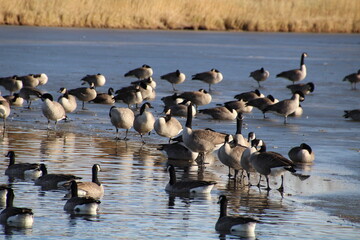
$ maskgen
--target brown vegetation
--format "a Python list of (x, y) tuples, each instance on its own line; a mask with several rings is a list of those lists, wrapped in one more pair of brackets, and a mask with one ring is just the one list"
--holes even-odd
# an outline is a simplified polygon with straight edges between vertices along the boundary
[(42, 26), (71, 27), (115, 28), (128, 29), (178, 29), (211, 30), (286, 32), (323, 32), (360, 33), (360, 0), (354, 0), (1, 0), (0, 5), (0, 24)]

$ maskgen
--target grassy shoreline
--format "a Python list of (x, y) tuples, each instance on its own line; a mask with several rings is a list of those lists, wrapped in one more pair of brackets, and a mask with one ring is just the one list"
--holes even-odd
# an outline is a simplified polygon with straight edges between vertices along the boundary
[(354, 0), (75, 0), (1, 0), (0, 5), (0, 25), (26, 25), (35, 26), (68, 27), (110, 28), (129, 29), (197, 30), (239, 31), (282, 32), (310, 32), (333, 33), (360, 33), (360, 0)]

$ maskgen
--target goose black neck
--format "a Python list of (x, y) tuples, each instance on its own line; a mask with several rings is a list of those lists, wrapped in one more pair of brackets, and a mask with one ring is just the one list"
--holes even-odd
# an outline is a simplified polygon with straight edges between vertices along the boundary
[(303, 54), (302, 53), (301, 58), (300, 66), (304, 65), (304, 62), (305, 54)]
[(172, 185), (176, 183), (176, 175), (174, 167), (171, 165), (169, 165), (168, 169), (170, 177), (169, 184)]
[(9, 166), (10, 166), (14, 164), (15, 164), (15, 154), (13, 152), (9, 152), (7, 156), (9, 157)]
[(242, 129), (243, 117), (241, 113), (239, 113), (237, 117), (237, 127), (236, 134), (242, 134)]
[(10, 208), (13, 207), (14, 194), (13, 189), (9, 188), (7, 191), (6, 207), (6, 208)]
[(262, 144), (260, 148), (259, 152), (263, 152), (261, 153), (266, 152), (266, 145), (263, 141)]
[(72, 199), (74, 197), (78, 197), (78, 189), (77, 184), (73, 179), (70, 183), (71, 191), (71, 195)]
[(190, 104), (187, 109), (187, 118), (185, 126), (186, 126), (186, 127), (191, 129), (192, 128), (192, 124), (193, 112), (192, 114), (193, 109), (192, 104)]
[(99, 180), (98, 179), (98, 165), (94, 165), (92, 169), (92, 182), (95, 183), (100, 186), (101, 184)]
[(47, 175), (47, 169), (45, 165), (46, 164), (40, 164), (40, 169), (42, 172), (42, 176), (43, 176)]
[(227, 216), (227, 201), (226, 197), (221, 197), (220, 202), (220, 214), (219, 218), (221, 218), (225, 216)]

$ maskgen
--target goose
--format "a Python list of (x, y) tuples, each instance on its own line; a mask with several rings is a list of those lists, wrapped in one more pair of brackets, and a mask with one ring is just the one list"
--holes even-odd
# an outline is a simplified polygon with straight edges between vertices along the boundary
[(41, 176), (40, 164), (34, 163), (19, 163), (15, 164), (15, 152), (13, 151), (8, 151), (7, 155), (4, 155), (9, 158), (9, 164), (6, 170), (5, 171), (5, 175), (12, 176), (14, 176), (22, 178), (27, 178), (36, 179)]
[(13, 95), (14, 92), (18, 92), (23, 86), (23, 82), (21, 81), (17, 75), (14, 75), (14, 76), (2, 78), (0, 78), (0, 85), (4, 87), (5, 89), (9, 91), (10, 95)]
[(171, 193), (186, 193), (199, 194), (210, 193), (213, 188), (216, 184), (216, 182), (214, 181), (194, 180), (190, 180), (178, 181), (176, 178), (176, 174), (174, 166), (170, 164), (167, 168), (168, 171), (170, 176), (170, 179), (165, 188), (166, 192)]
[(155, 81), (154, 81), (152, 77), (151, 77), (141, 80), (131, 82), (132, 85), (140, 85), (142, 83), (150, 86), (154, 89), (155, 89), (157, 85)]
[(65, 110), (61, 104), (57, 102), (53, 101), (53, 98), (51, 94), (47, 93), (46, 93), (42, 95), (41, 98), (43, 102), (42, 107), (42, 112), (44, 116), (48, 119), (48, 124), (47, 128), (49, 129), (50, 125), (50, 120), (55, 121), (55, 127), (54, 127), (56, 130), (56, 125), (58, 121), (67, 119), (66, 118), (66, 115)]
[(149, 133), (150, 133), (150, 131), (154, 129), (155, 118), (154, 117), (152, 113), (147, 111), (148, 108), (153, 108), (151, 104), (149, 102), (145, 102), (141, 107), (140, 109), (140, 113), (135, 116), (134, 123), (134, 128), (140, 135), (142, 142), (145, 143), (145, 142), (143, 139), (143, 135)]
[(345, 110), (344, 113), (346, 113), (342, 116), (345, 118), (350, 118), (355, 121), (360, 121), (360, 109), (356, 109), (352, 110)]
[(297, 146), (290, 149), (288, 153), (289, 158), (294, 162), (309, 163), (314, 161), (315, 157), (315, 155), (311, 148), (308, 144), (304, 143), (303, 143), (299, 145), (301, 146)]
[(48, 77), (45, 73), (42, 73), (38, 74), (34, 74), (34, 76), (38, 79), (39, 83), (39, 85), (45, 85), (48, 81)]
[[(255, 138), (255, 134), (254, 132), (250, 132), (249, 131), (248, 136), (247, 140), (242, 134), (243, 117), (242, 113), (238, 113), (237, 117), (236, 118), (236, 132), (234, 136), (233, 137), (235, 145), (241, 145), (246, 147), (250, 145), (251, 144), (249, 144), (252, 139)], [(232, 145), (234, 145), (233, 143)]]
[(360, 69), (355, 73), (353, 73), (348, 75), (343, 78), (343, 81), (349, 81), (349, 82), (351, 85), (351, 89), (356, 90), (356, 85), (359, 81), (360, 83)]
[(64, 94), (58, 98), (58, 102), (62, 105), (66, 113), (70, 113), (76, 110), (77, 106), (77, 104), (75, 96), (71, 95), (66, 88), (59, 88), (61, 89), (57, 92)]
[(271, 190), (269, 183), (269, 175), (274, 176), (281, 175), (281, 185), (278, 190), (282, 193), (284, 188), (283, 186), (284, 176), (284, 172), (287, 171), (294, 173), (297, 171), (294, 169), (295, 165), (292, 161), (286, 158), (282, 155), (276, 152), (270, 151), (266, 151), (266, 146), (265, 142), (259, 140), (260, 150), (254, 153), (250, 157), (250, 163), (259, 174), (265, 175), (267, 183), (267, 190)]
[[(164, 112), (168, 112), (166, 111), (170, 110), (172, 115), (174, 116), (187, 117), (188, 111), (188, 107), (191, 103), (191, 101), (185, 100), (184, 99), (181, 103), (173, 105), (169, 107), (165, 106), (164, 111)], [(196, 109), (192, 104), (192, 115), (195, 116), (196, 114)]]
[(36, 100), (40, 98), (42, 98), (41, 97), (43, 93), (38, 89), (34, 87), (30, 87), (26, 86), (22, 88), (21, 87), (19, 94), (20, 97), (27, 101), (28, 105), (27, 108), (30, 109), (31, 109), (31, 107), (32, 101)]
[(144, 83), (140, 83), (139, 86), (140, 91), (142, 96), (142, 99), (145, 100), (150, 101), (155, 99), (156, 95), (155, 89), (149, 85), (148, 85)]
[[(259, 139), (254, 139), (252, 140), (251, 141), (251, 145), (247, 147), (247, 148), (243, 153), (240, 160), (241, 167), (244, 169), (247, 175), (248, 181), (248, 186), (252, 186), (250, 177), (251, 173), (256, 172), (253, 166), (251, 165), (250, 160), (250, 156), (257, 151), (257, 149), (256, 147), (258, 144)], [(260, 185), (260, 178), (258, 185), (259, 187)]]
[(248, 216), (228, 216), (227, 213), (227, 206), (228, 200), (226, 196), (225, 195), (221, 195), (220, 194), (218, 203), (220, 204), (220, 215), (215, 225), (215, 230), (219, 232), (228, 233), (239, 235), (243, 237), (255, 237), (255, 232), (256, 224), (260, 222), (260, 221), (252, 217)]
[(0, 214), (0, 222), (1, 224), (13, 227), (27, 228), (31, 228), (33, 225), (34, 219), (34, 215), (32, 211), (32, 209), (15, 207), (13, 206), (14, 196), (15, 198), (14, 192), (12, 188), (8, 188), (7, 190), (6, 203), (6, 207)]
[(78, 189), (77, 182), (73, 180), (70, 182), (71, 194), (71, 198), (67, 200), (67, 201), (64, 206), (64, 211), (75, 214), (94, 215), (96, 215), (99, 209), (100, 201), (91, 197), (79, 197), (78, 194)]
[(91, 101), (92, 100), (96, 98), (97, 94), (97, 93), (94, 87), (94, 83), (90, 83), (90, 87), (82, 87), (69, 90), (69, 94), (73, 95), (82, 102), (82, 110), (86, 110), (84, 106), (85, 102)]
[(198, 156), (198, 153), (196, 152), (191, 151), (189, 148), (187, 148), (183, 142), (176, 142), (174, 143), (165, 144), (161, 144), (159, 145), (161, 146), (156, 149), (166, 153), (168, 159), (173, 160), (187, 160), (191, 161), (195, 160)]
[(240, 100), (244, 100), (242, 101), (247, 102), (251, 100), (257, 98), (261, 98), (265, 96), (257, 89), (253, 91), (243, 92), (234, 96), (235, 99)]
[(113, 104), (115, 103), (114, 94), (113, 96), (114, 90), (112, 87), (110, 87), (107, 93), (97, 93), (97, 94), (96, 98), (92, 100), (92, 102), (100, 104)]
[(13, 95), (8, 95), (3, 97), (9, 102), (10, 106), (12, 106), (21, 107), (23, 105), (24, 99), (18, 95), (20, 94), (18, 93), (14, 93)]
[(293, 95), (291, 99), (287, 99), (283, 100), (271, 105), (268, 105), (263, 111), (263, 112), (272, 111), (284, 116), (284, 124), (288, 123), (287, 122), (287, 117), (291, 114), (296, 111), (300, 104), (300, 102), (304, 101), (304, 96), (301, 91), (300, 93), (299, 91), (294, 94)]
[(223, 76), (221, 72), (218, 70), (213, 68), (209, 71), (199, 73), (192, 75), (192, 80), (199, 80), (209, 84), (209, 92), (211, 92), (211, 86), (212, 84), (216, 84), (222, 81), (223, 80)]
[(153, 71), (151, 67), (149, 65), (145, 64), (140, 67), (132, 70), (131, 70), (124, 74), (124, 77), (134, 77), (140, 80), (146, 79), (152, 76), (153, 75)]
[(116, 133), (117, 135), (115, 139), (118, 140), (120, 139), (118, 135), (119, 135), (119, 131), (118, 130), (119, 128), (124, 129), (126, 129), (126, 134), (124, 140), (128, 140), (127, 135), (128, 135), (128, 131), (132, 126), (133, 128), (134, 120), (135, 118), (134, 113), (131, 109), (127, 108), (121, 108), (113, 106), (110, 109), (109, 114), (110, 120), (112, 124), (116, 129)]
[(6, 129), (6, 120), (7, 118), (10, 114), (11, 110), (9, 102), (5, 99), (0, 99), (0, 118), (4, 119), (3, 120), (3, 129)]
[(284, 78), (289, 80), (293, 82), (293, 84), (298, 81), (304, 80), (307, 74), (306, 67), (306, 66), (304, 62), (304, 58), (308, 56), (307, 53), (303, 52), (301, 56), (300, 67), (299, 69), (295, 69), (286, 71), (284, 71), (276, 75), (276, 78)]
[(303, 112), (303, 109), (301, 104), (299, 104), (299, 105), (295, 110), (294, 112), (289, 115), (289, 116), (294, 117), (298, 117), (302, 116)]
[(128, 108), (130, 108), (130, 105), (134, 105), (135, 104), (137, 109), (137, 105), (142, 103), (143, 101), (142, 92), (141, 94), (140, 87), (138, 86), (130, 86), (128, 87), (124, 87), (120, 89), (119, 89), (115, 92), (116, 96), (114, 98), (116, 102), (120, 101), (128, 105)]
[(246, 104), (247, 102), (242, 99), (238, 100), (230, 101), (224, 103), (224, 106), (233, 109), (235, 109), (237, 113), (248, 113), (252, 112), (253, 107), (251, 106), (247, 106)]
[(261, 68), (251, 72), (249, 76), (250, 77), (251, 77), (256, 81), (257, 81), (259, 89), (260, 88), (261, 88), (260, 82), (265, 81), (270, 75), (269, 71), (265, 70), (263, 67)]
[(154, 125), (154, 129), (157, 134), (164, 137), (169, 138), (169, 144), (172, 138), (180, 134), (181, 133), (183, 129), (181, 124), (176, 118), (171, 115), (171, 111), (169, 108), (169, 110), (165, 116), (160, 117), (155, 121)]
[(17, 77), (23, 82), (23, 87), (30, 87), (34, 88), (38, 86), (39, 84), (40, 86), (40, 83), (39, 79), (34, 75), (36, 74), (30, 74), (26, 75)]
[(207, 91), (203, 89), (199, 89), (198, 91), (194, 91), (184, 92), (178, 95), (179, 98), (182, 98), (191, 102), (192, 103), (197, 106), (201, 106), (209, 104), (212, 100), (212, 96)]
[(65, 183), (70, 181), (73, 180), (78, 180), (82, 178), (69, 174), (48, 174), (47, 168), (45, 164), (41, 163), (43, 164), (40, 164), (40, 169), (42, 172), (42, 176), (36, 179), (35, 181), (35, 185), (40, 186), (45, 190), (57, 189), (62, 187)]
[(271, 95), (267, 95), (266, 97), (258, 98), (253, 99), (247, 102), (246, 102), (245, 106), (251, 106), (256, 108), (260, 110), (263, 114), (264, 119), (266, 118), (265, 114), (267, 113), (263, 110), (270, 105), (274, 104), (278, 102), (280, 102)]
[(160, 77), (160, 79), (165, 80), (172, 84), (173, 91), (178, 91), (175, 88), (175, 84), (180, 84), (184, 82), (186, 78), (186, 75), (183, 73), (179, 71), (181, 70), (176, 70), (175, 72), (171, 72), (163, 75)]
[(99, 87), (104, 86), (106, 82), (106, 79), (104, 75), (99, 73), (97, 74), (91, 75), (87, 75), (83, 77), (80, 81), (82, 81), (82, 85), (86, 84), (87, 83), (91, 86), (92, 83), (96, 89), (96, 87)]
[(172, 94), (174, 95), (166, 96), (161, 98), (161, 101), (164, 103), (165, 107), (168, 107), (182, 103), (185, 100), (182, 98), (178, 97), (178, 94), (176, 93)]
[(292, 94), (293, 94), (298, 91), (302, 92), (305, 96), (306, 95), (313, 92), (315, 88), (315, 86), (313, 82), (310, 82), (306, 83), (302, 83), (290, 85), (287, 85), (286, 87), (291, 90)]
[(5, 205), (6, 203), (7, 195), (9, 188), (9, 186), (5, 184), (1, 184), (0, 187), (0, 205), (1, 207)]
[(210, 115), (213, 119), (218, 120), (234, 120), (237, 116), (238, 114), (236, 110), (228, 106), (220, 106), (218, 107), (210, 108), (206, 109), (202, 109), (197, 112), (208, 115)]

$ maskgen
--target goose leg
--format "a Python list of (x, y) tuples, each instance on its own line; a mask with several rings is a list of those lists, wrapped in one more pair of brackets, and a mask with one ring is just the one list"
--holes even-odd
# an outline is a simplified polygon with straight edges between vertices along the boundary
[(127, 141), (129, 139), (127, 137), (128, 133), (128, 129), (126, 129), (126, 131), (125, 138), (123, 140)]
[(278, 191), (283, 192), (284, 190), (283, 183), (284, 177), (285, 176), (281, 175), (281, 185), (278, 189)]
[(116, 135), (115, 140), (119, 140), (119, 132), (117, 127), (116, 129)]
[(269, 178), (266, 174), (267, 188), (265, 189), (269, 191), (270, 190), (271, 190), (269, 183)]
[(229, 171), (228, 176), (228, 178), (231, 178), (232, 174), (231, 176), (231, 169), (232, 168), (228, 167)]
[(249, 187), (252, 186), (250, 179), (250, 172), (247, 172), (248, 181), (248, 185)]
[(260, 173), (259, 181), (257, 185), (258, 188), (260, 188), (261, 184), (260, 185), (262, 175)]

